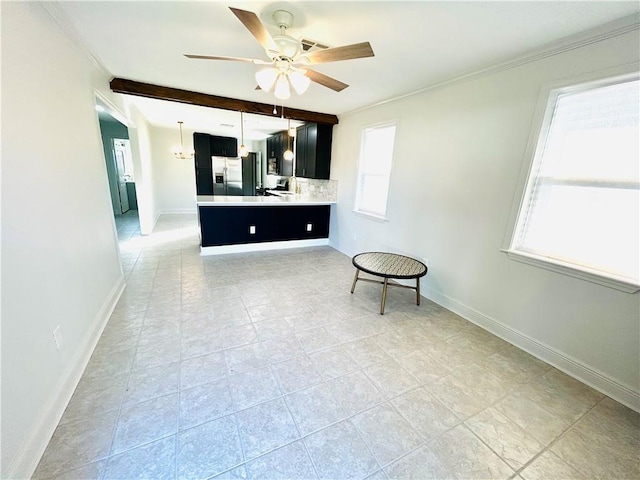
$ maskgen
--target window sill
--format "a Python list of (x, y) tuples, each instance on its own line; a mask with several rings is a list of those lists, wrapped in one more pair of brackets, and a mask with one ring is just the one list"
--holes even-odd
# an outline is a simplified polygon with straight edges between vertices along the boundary
[(640, 291), (640, 285), (630, 280), (612, 275), (608, 275), (585, 268), (581, 268), (571, 264), (552, 259), (518, 251), (501, 249), (502, 252), (506, 253), (511, 260), (542, 268), (593, 283), (628, 293), (635, 293)]
[(380, 222), (388, 222), (388, 220), (386, 217), (373, 214), (356, 210), (352, 210), (352, 212), (358, 216), (372, 220)]

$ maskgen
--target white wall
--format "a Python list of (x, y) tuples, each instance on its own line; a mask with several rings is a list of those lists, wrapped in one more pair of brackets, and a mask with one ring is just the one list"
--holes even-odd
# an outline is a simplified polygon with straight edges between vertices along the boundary
[[(73, 45), (38, 2), (2, 2), (2, 271), (2, 478), (28, 478), (54, 430), (123, 284), (104, 159), (94, 101), (94, 89), (118, 104), (108, 88), (108, 78)], [(58, 352), (51, 333), (58, 324), (62, 328), (63, 348)]]
[[(152, 158), (151, 165), (156, 214), (177, 213), (197, 213), (196, 199), (195, 168), (193, 159), (183, 160), (177, 160), (173, 154), (174, 148), (180, 145), (179, 129), (176, 123), (176, 128), (167, 128), (156, 126), (149, 126), (149, 138)], [(193, 148), (193, 130), (183, 126), (184, 150), (189, 153)], [(250, 151), (266, 150), (266, 141), (262, 141), (245, 139), (245, 144)]]
[(151, 234), (159, 216), (156, 187), (154, 183), (154, 170), (151, 141), (151, 127), (139, 110), (135, 106), (127, 104), (127, 116), (131, 119), (132, 123), (128, 125), (136, 185), (138, 212), (141, 234), (146, 235)]
[[(637, 31), (495, 74), (453, 84), (341, 117), (334, 131), (331, 177), (339, 181), (339, 203), (332, 222), (331, 243), (349, 256), (362, 250), (379, 249), (403, 252), (429, 260), (429, 272), (424, 282), (424, 293), (432, 299), (499, 334), (630, 405), (640, 409), (639, 333), (640, 329), (639, 295), (626, 293), (510, 260), (499, 251), (508, 228), (510, 212), (519, 178), (530, 129), (541, 85), (556, 80), (639, 60), (639, 40)], [(371, 220), (353, 214), (361, 129), (367, 125), (395, 119), (399, 121), (388, 208), (388, 223)]]
[[(156, 207), (159, 213), (179, 213), (196, 212), (196, 193), (194, 159), (179, 160), (174, 157), (173, 150), (180, 145), (179, 129), (176, 123), (176, 128), (171, 129), (154, 126), (150, 127), (150, 138), (153, 161), (153, 178), (156, 202)], [(193, 149), (193, 131), (183, 127), (184, 148), (187, 153)]]

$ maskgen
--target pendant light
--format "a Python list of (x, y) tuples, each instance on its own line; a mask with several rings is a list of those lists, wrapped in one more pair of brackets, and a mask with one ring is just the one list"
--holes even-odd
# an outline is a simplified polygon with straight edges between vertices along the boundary
[(239, 153), (240, 157), (246, 157), (248, 154), (248, 150), (246, 146), (244, 144), (244, 126), (243, 117), (243, 113), (241, 110), (241, 145), (239, 149)]
[(185, 160), (194, 158), (194, 152), (192, 149), (188, 155), (184, 152), (183, 134), (182, 127), (183, 121), (178, 121), (180, 133), (180, 147), (174, 148), (173, 153), (175, 158), (181, 160)]
[(291, 127), (290, 118), (288, 119), (287, 140), (287, 149), (283, 154), (283, 158), (288, 161), (293, 160), (294, 155), (290, 145), (291, 141), (290, 140), (292, 136), (290, 132), (291, 132)]

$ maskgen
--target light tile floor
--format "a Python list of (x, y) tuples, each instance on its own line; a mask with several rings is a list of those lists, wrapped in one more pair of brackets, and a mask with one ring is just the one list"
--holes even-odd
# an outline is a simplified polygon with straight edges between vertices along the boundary
[(127, 285), (67, 409), (37, 469), (34, 478), (113, 479), (202, 479), (211, 478), (314, 479), (477, 478), (482, 479), (639, 478), (640, 415), (429, 301), (415, 306), (412, 292), (397, 288), (389, 292), (385, 316), (378, 315), (380, 287), (361, 282), (352, 296), (349, 292), (354, 271), (349, 258), (328, 247), (206, 257), (200, 257), (195, 216), (162, 216), (152, 236), (140, 237), (135, 220), (118, 224)]

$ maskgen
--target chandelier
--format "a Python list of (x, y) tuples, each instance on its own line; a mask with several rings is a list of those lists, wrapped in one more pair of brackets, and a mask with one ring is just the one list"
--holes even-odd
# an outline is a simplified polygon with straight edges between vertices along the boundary
[(182, 127), (183, 121), (178, 121), (180, 132), (180, 147), (174, 148), (173, 153), (175, 158), (181, 160), (193, 159), (195, 153), (193, 149), (187, 154), (185, 154), (183, 139), (183, 134)]

